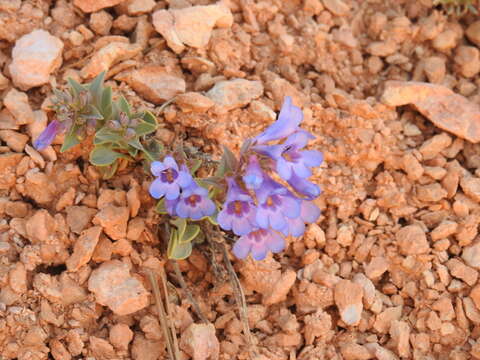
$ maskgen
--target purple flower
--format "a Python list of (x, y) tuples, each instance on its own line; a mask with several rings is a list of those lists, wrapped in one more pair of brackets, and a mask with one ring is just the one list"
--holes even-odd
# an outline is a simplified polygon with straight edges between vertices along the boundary
[(183, 189), (178, 203), (175, 209), (177, 216), (184, 218), (190, 218), (193, 220), (199, 220), (204, 217), (213, 215), (215, 213), (216, 207), (212, 200), (208, 198), (208, 189), (198, 186), (193, 180), (188, 188)]
[(276, 169), (281, 178), (288, 181), (294, 173), (301, 178), (306, 178), (312, 175), (310, 167), (319, 166), (323, 160), (323, 156), (321, 152), (314, 150), (306, 150), (300, 151), (307, 143), (309, 139), (315, 138), (311, 134), (306, 131), (300, 130), (289, 136), (283, 144), (275, 145), (259, 145), (254, 147), (254, 150), (270, 157), (276, 161)]
[(292, 175), (288, 181), (289, 185), (298, 193), (305, 196), (308, 200), (312, 200), (320, 195), (321, 189), (315, 184), (311, 182), (306, 179), (298, 177), (294, 171)]
[(172, 216), (176, 216), (176, 207), (179, 201), (178, 198), (177, 199), (171, 200), (169, 200), (165, 199), (165, 208), (168, 213)]
[(227, 178), (228, 190), (225, 202), (223, 208), (218, 215), (217, 220), (222, 229), (227, 230), (233, 230), (234, 233), (239, 236), (249, 234), (255, 226), (255, 213), (256, 207), (250, 195), (240, 188), (234, 179), (230, 177), (231, 178)]
[(60, 132), (62, 127), (60, 122), (56, 120), (53, 120), (38, 137), (34, 142), (34, 148), (38, 150), (42, 150), (49, 146), (53, 141), (57, 134)]
[(237, 258), (243, 259), (247, 257), (250, 252), (255, 260), (264, 260), (269, 250), (273, 253), (281, 252), (285, 247), (285, 239), (274, 231), (265, 229), (257, 229), (245, 235), (241, 236), (234, 245), (233, 252)]
[(187, 168), (183, 165), (180, 170), (175, 160), (170, 156), (166, 156), (163, 162), (157, 161), (152, 162), (151, 169), (152, 174), (157, 177), (151, 184), (149, 189), (151, 196), (157, 199), (165, 196), (167, 200), (173, 200), (178, 198), (180, 194), (180, 189), (188, 186), (193, 180)]
[(271, 227), (272, 229), (280, 231), (286, 227), (288, 218), (294, 219), (300, 215), (300, 199), (296, 198), (287, 188), (277, 183), (267, 176), (265, 176), (262, 186), (257, 190), (256, 195), (259, 206), (258, 204), (256, 215), (256, 222), (259, 227), (266, 229)]
[(293, 104), (290, 96), (286, 96), (279, 115), (277, 121), (271, 125), (263, 132), (254, 139), (259, 144), (263, 144), (273, 140), (277, 140), (288, 136), (298, 130), (299, 125), (303, 119), (303, 114), (301, 109)]
[(252, 155), (249, 159), (249, 162), (246, 169), (245, 174), (242, 178), (247, 188), (252, 189), (258, 189), (263, 181), (263, 172), (256, 156)]
[(302, 200), (301, 205), (300, 216), (294, 219), (287, 218), (287, 225), (281, 232), (286, 236), (290, 235), (296, 237), (303, 235), (305, 231), (305, 223), (315, 223), (320, 215), (320, 210), (312, 201)]

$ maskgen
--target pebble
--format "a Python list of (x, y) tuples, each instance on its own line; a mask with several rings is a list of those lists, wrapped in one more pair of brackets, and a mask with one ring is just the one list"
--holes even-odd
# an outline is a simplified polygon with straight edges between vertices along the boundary
[(111, 344), (116, 348), (124, 351), (128, 350), (129, 343), (133, 340), (133, 332), (128, 325), (120, 323), (112, 326), (109, 331), (109, 339)]
[(456, 32), (450, 29), (447, 29), (438, 35), (432, 42), (432, 46), (437, 50), (441, 52), (446, 52), (454, 48), (457, 44), (458, 40), (458, 36)]
[(27, 135), (11, 130), (0, 130), (0, 140), (3, 140), (10, 149), (16, 152), (23, 152), (25, 146), (29, 140), (29, 138)]
[(475, 44), (480, 47), (480, 21), (476, 21), (469, 25), (466, 31), (466, 35), (469, 40)]
[(437, 126), (442, 129), (469, 141), (475, 143), (480, 141), (480, 106), (464, 97), (455, 93), (446, 87), (441, 85), (418, 82), (398, 81), (387, 81), (385, 85), (385, 90), (382, 96), (382, 102), (390, 106), (401, 106), (409, 104), (413, 104), (419, 111)]
[(107, 306), (116, 314), (121, 316), (131, 314), (144, 308), (149, 305), (149, 294), (139, 280), (135, 277), (131, 276), (127, 265), (118, 260), (112, 260), (99, 265), (101, 266), (93, 271), (88, 281), (88, 289), (95, 294), (96, 300), (101, 305)]
[(0, 129), (4, 129), (17, 130), (19, 129), (19, 126), (16, 122), (16, 120), (9, 111), (5, 108), (0, 111)]
[(229, 8), (220, 2), (219, 4), (200, 6), (193, 6), (180, 9), (162, 10), (156, 11), (153, 15), (153, 23), (155, 30), (161, 34), (166, 40), (169, 47), (176, 53), (180, 53), (185, 49), (185, 45), (197, 48), (205, 48), (208, 44), (214, 27), (225, 28), (231, 27), (233, 23), (233, 17)]
[(365, 267), (365, 273), (368, 278), (373, 279), (371, 280), (377, 279), (383, 275), (388, 269), (388, 262), (386, 258), (382, 256), (376, 256), (378, 257), (373, 257), (369, 264)]
[(88, 225), (91, 221), (94, 216), (97, 212), (97, 210), (90, 208), (86, 206), (68, 206), (66, 209), (66, 221), (71, 231), (79, 235)]
[(176, 106), (179, 106), (182, 111), (187, 113), (190, 112), (203, 113), (207, 111), (216, 104), (209, 98), (199, 93), (193, 92), (186, 92), (188, 93), (178, 95), (175, 99)]
[(328, 10), (332, 13), (337, 16), (344, 16), (348, 14), (350, 10), (349, 6), (346, 4), (341, 0), (323, 0), (323, 4), (327, 10)]
[(109, 34), (113, 23), (113, 17), (106, 11), (103, 10), (98, 12), (91, 14), (89, 23), (90, 27), (95, 33), (99, 35), (104, 36)]
[(389, 307), (382, 312), (376, 316), (375, 321), (373, 327), (378, 333), (382, 334), (386, 334), (389, 330), (392, 322), (396, 320), (400, 320), (402, 313), (402, 306), (397, 306), (395, 307)]
[(186, 88), (185, 80), (180, 76), (175, 74), (160, 66), (150, 65), (131, 72), (125, 75), (122, 75), (122, 79), (130, 85), (137, 93), (148, 101), (158, 105), (163, 103), (171, 99), (177, 95), (185, 92)]
[(64, 45), (62, 41), (45, 30), (35, 30), (30, 33), (23, 36), (17, 40), (12, 51), (12, 61), (9, 66), (9, 70), (14, 84), (20, 89), (25, 90), (48, 83), (50, 74), (59, 68), (62, 63), (62, 53)]
[(424, 71), (430, 83), (440, 83), (444, 80), (446, 73), (446, 64), (444, 58), (436, 56), (432, 56), (424, 59)]
[(460, 181), (460, 185), (462, 189), (465, 194), (479, 204), (480, 200), (480, 178), (472, 176), (464, 176), (466, 177), (462, 177)]
[(456, 50), (454, 59), (456, 66), (456, 68), (460, 75), (466, 78), (471, 78), (477, 75), (480, 71), (480, 50), (473, 46), (459, 46)]
[(422, 155), (424, 160), (429, 160), (434, 158), (441, 152), (451, 145), (452, 141), (451, 137), (444, 133), (436, 135), (424, 142), (419, 149), (419, 151)]
[(363, 298), (363, 287), (359, 284), (346, 280), (341, 280), (335, 285), (334, 292), (334, 300), (339, 310), (342, 321), (349, 326), (359, 325), (361, 318), (363, 307), (362, 296)]
[(129, 0), (122, 3), (115, 9), (121, 12), (126, 13), (130, 16), (137, 16), (149, 13), (154, 8), (156, 4), (155, 0)]
[(426, 237), (425, 233), (422, 228), (418, 225), (413, 225), (403, 226), (396, 234), (397, 245), (399, 246), (400, 253), (404, 255), (416, 255), (426, 253), (429, 251), (429, 244)]
[(478, 242), (474, 244), (463, 248), (462, 257), (466, 264), (478, 270), (480, 270), (480, 242)]
[(476, 284), (478, 277), (478, 272), (474, 269), (464, 264), (463, 262), (456, 258), (453, 258), (447, 261), (446, 265), (449, 270), (451, 275), (462, 280), (469, 285), (472, 286)]
[(17, 262), (14, 266), (9, 273), (9, 282), (10, 288), (14, 291), (19, 294), (23, 294), (27, 292), (27, 272), (25, 267), (22, 262)]
[(81, 76), (85, 79), (93, 78), (98, 75), (103, 71), (108, 71), (112, 66), (121, 61), (133, 58), (141, 52), (142, 48), (140, 45), (121, 42), (111, 42), (106, 45), (96, 52), (94, 54), (88, 63), (81, 69)]
[(395, 351), (400, 357), (409, 358), (410, 356), (410, 343), (409, 345), (410, 338), (410, 334), (411, 330), (409, 325), (406, 321), (393, 320), (391, 323), (390, 329), (389, 331)]
[(47, 210), (41, 209), (35, 212), (32, 217), (29, 218), (25, 224), (27, 236), (32, 244), (48, 243), (50, 239), (54, 236), (56, 228), (56, 223), (54, 219)]
[(403, 156), (402, 161), (403, 168), (407, 174), (409, 179), (415, 181), (421, 178), (424, 173), (424, 169), (421, 164), (415, 156), (410, 152), (408, 153), (407, 153)]
[(17, 125), (23, 125), (32, 123), (34, 120), (34, 114), (31, 108), (29, 103), (27, 94), (19, 91), (13, 88), (4, 96), (3, 102), (5, 106), (15, 119)]
[(109, 342), (104, 339), (94, 336), (89, 336), (89, 346), (91, 353), (95, 359), (112, 359), (116, 356), (113, 346)]
[(367, 46), (366, 51), (370, 54), (374, 56), (382, 57), (386, 57), (396, 53), (398, 47), (396, 42), (392, 41), (376, 41), (371, 43)]
[(471, 291), (469, 295), (469, 296), (473, 301), (476, 307), (480, 310), (480, 285), (476, 285)]
[(447, 197), (447, 192), (439, 183), (435, 182), (427, 185), (420, 185), (416, 186), (416, 191), (417, 197), (420, 201), (429, 202), (437, 202), (442, 199)]
[(75, 6), (76, 6), (82, 10), (83, 12), (88, 13), (99, 11), (99, 10), (117, 5), (125, 1), (126, 0), (74, 0), (73, 2)]
[(197, 324), (193, 323), (182, 333), (179, 344), (180, 348), (186, 353), (191, 356), (193, 360), (206, 360), (208, 359), (215, 360), (219, 358), (220, 349), (220, 345), (215, 333), (215, 328), (213, 324)]
[(81, 267), (89, 262), (92, 257), (92, 255), (99, 240), (102, 228), (98, 226), (96, 226), (83, 231), (79, 238), (75, 241), (73, 253), (70, 257), (66, 262), (67, 270), (73, 272), (78, 271)]
[(215, 86), (207, 92), (206, 96), (215, 102), (214, 112), (218, 114), (223, 114), (233, 109), (239, 108), (249, 104), (252, 100), (256, 99), (262, 95), (264, 90), (262, 83), (259, 81), (251, 81), (243, 79), (232, 79), (234, 80), (221, 81), (215, 84)]
[(458, 223), (448, 220), (443, 220), (437, 227), (431, 231), (430, 236), (434, 242), (435, 241), (447, 238), (447, 237), (456, 233), (458, 227)]
[(110, 204), (99, 211), (95, 216), (92, 223), (102, 226), (105, 233), (107, 235), (114, 240), (118, 240), (126, 237), (127, 224), (129, 217), (129, 211), (128, 207), (118, 207)]
[(22, 154), (18, 153), (7, 153), (3, 154), (0, 154), (0, 190), (8, 190), (15, 185), (16, 181), (16, 177), (15, 170), (17, 165), (22, 157)]

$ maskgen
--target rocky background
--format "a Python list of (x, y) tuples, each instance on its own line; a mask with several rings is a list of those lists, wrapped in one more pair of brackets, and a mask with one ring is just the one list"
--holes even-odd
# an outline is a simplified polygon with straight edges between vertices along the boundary
[[(324, 192), (317, 202), (324, 213), (301, 239), (290, 239), (287, 251), (260, 262), (232, 260), (245, 290), (253, 338), (258, 348), (257, 360), (365, 359), (480, 359), (480, 238), (477, 231), (480, 220), (480, 22), (477, 15), (451, 16), (428, 0), (95, 0), (0, 0), (0, 359), (36, 360), (105, 359), (155, 360), (168, 358), (146, 269), (167, 271), (171, 304), (183, 359), (248, 359), (246, 343), (230, 283), (222, 275), (221, 256), (200, 245), (180, 267), (198, 303), (212, 325), (201, 324), (164, 255), (165, 241), (158, 230), (162, 225), (147, 192), (150, 179), (139, 166), (129, 168), (110, 181), (101, 181), (98, 171), (87, 163), (88, 145), (59, 154), (60, 137), (47, 149), (39, 153), (30, 145), (54, 115), (48, 110), (53, 87), (64, 87), (68, 76), (85, 83), (106, 69), (108, 85), (128, 98), (137, 109), (149, 109), (157, 115), (161, 124), (156, 136), (168, 145), (180, 140), (218, 158), (221, 142), (237, 151), (242, 141), (273, 122), (285, 95), (290, 95), (305, 114), (304, 126), (317, 136), (313, 146), (324, 152), (326, 161), (315, 175)], [(175, 96), (175, 101), (161, 110), (161, 105)]]

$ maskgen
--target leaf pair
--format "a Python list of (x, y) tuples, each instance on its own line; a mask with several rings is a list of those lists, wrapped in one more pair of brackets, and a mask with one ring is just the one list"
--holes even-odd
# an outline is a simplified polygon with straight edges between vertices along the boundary
[(192, 241), (195, 240), (200, 233), (200, 227), (195, 224), (188, 224), (186, 219), (180, 218), (175, 219), (170, 222), (177, 228), (172, 228), (170, 232), (170, 238), (167, 251), (167, 255), (169, 259), (181, 260), (186, 258), (191, 255), (192, 247)]

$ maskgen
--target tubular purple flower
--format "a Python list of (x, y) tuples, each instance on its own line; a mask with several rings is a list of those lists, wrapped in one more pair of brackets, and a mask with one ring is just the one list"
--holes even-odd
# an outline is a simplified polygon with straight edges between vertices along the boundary
[(176, 216), (176, 207), (179, 201), (178, 198), (177, 199), (171, 200), (169, 200), (165, 199), (165, 208), (168, 213), (172, 216)]
[(42, 150), (49, 146), (53, 141), (56, 136), (61, 130), (62, 127), (59, 121), (55, 120), (53, 120), (38, 137), (34, 142), (34, 148), (38, 150)]
[(184, 218), (189, 218), (193, 220), (199, 220), (204, 217), (213, 215), (215, 213), (216, 207), (212, 200), (208, 198), (208, 190), (197, 185), (195, 181), (192, 181), (188, 188), (184, 188), (175, 209), (177, 216)]
[(193, 180), (188, 168), (183, 164), (180, 170), (175, 160), (170, 156), (166, 156), (163, 162), (157, 161), (152, 162), (151, 169), (152, 174), (157, 177), (150, 186), (149, 190), (152, 197), (158, 199), (164, 196), (168, 200), (174, 200), (178, 198), (180, 194), (180, 189), (184, 188), (190, 185)]
[(277, 140), (288, 136), (298, 130), (299, 125), (303, 119), (303, 114), (301, 109), (293, 104), (291, 96), (286, 96), (279, 115), (277, 121), (271, 125), (263, 132), (254, 139), (259, 144), (263, 144), (273, 140)]
[(277, 183), (267, 176), (265, 176), (262, 186), (256, 191), (256, 195), (258, 203), (256, 215), (256, 223), (261, 228), (267, 229), (271, 227), (272, 229), (280, 231), (286, 227), (288, 218), (294, 219), (300, 215), (300, 199), (296, 198), (287, 188)]
[(290, 235), (296, 237), (303, 235), (305, 231), (305, 223), (312, 223), (316, 222), (320, 215), (320, 210), (312, 201), (302, 200), (301, 205), (300, 217), (293, 219), (287, 218), (287, 226), (280, 231), (286, 236)]
[(259, 145), (254, 147), (254, 150), (270, 157), (276, 161), (276, 169), (281, 178), (288, 181), (294, 173), (301, 178), (306, 178), (312, 175), (310, 168), (311, 167), (319, 166), (323, 160), (323, 155), (321, 152), (314, 150), (306, 150), (300, 151), (307, 143), (309, 139), (315, 138), (311, 134), (306, 131), (301, 130), (289, 136), (283, 144), (275, 145)]
[(298, 177), (294, 171), (292, 175), (288, 181), (289, 185), (298, 193), (305, 196), (307, 200), (312, 200), (317, 197), (321, 194), (321, 189), (315, 184), (311, 182), (306, 179)]
[(246, 168), (245, 174), (242, 178), (247, 188), (252, 189), (258, 189), (261, 185), (263, 181), (263, 172), (256, 156), (252, 155), (249, 159), (249, 162)]
[(269, 250), (273, 253), (281, 252), (285, 247), (285, 239), (276, 232), (268, 229), (255, 229), (255, 230), (239, 238), (233, 246), (233, 252), (237, 258), (243, 259), (247, 257), (250, 252), (255, 260), (264, 260)]
[(228, 190), (225, 203), (224, 203), (223, 208), (218, 215), (217, 221), (223, 230), (232, 230), (237, 236), (245, 235), (252, 231), (256, 225), (255, 220), (255, 214), (256, 208), (253, 200), (250, 195), (240, 188), (236, 182), (232, 177), (227, 178)]

